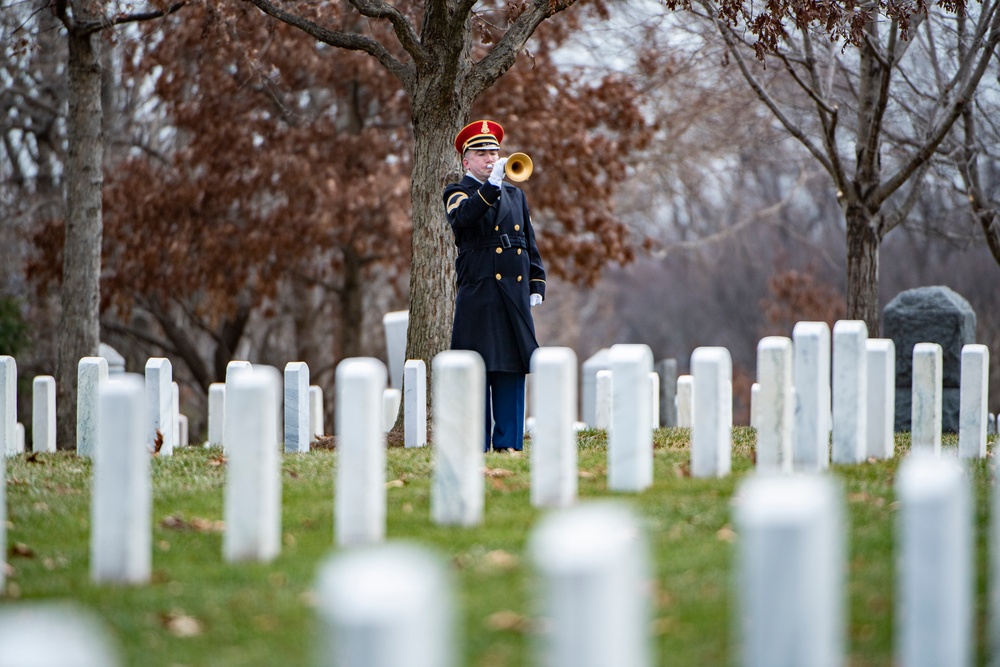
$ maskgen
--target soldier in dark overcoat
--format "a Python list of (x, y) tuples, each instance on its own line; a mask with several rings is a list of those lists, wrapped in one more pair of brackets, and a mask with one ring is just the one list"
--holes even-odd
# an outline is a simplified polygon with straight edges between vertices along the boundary
[(480, 120), (466, 126), (456, 137), (455, 145), (467, 174), (461, 181), (447, 186), (443, 196), (447, 218), (453, 230), (458, 253), (456, 261), (457, 289), (451, 348), (476, 351), (483, 359), (487, 373), (484, 452), (492, 445), (495, 450), (521, 450), (523, 446), (525, 379), (533, 352), (538, 346), (530, 308), (542, 303), (545, 293), (545, 271), (535, 240), (526, 197), (520, 189), (504, 181), (506, 158), (499, 158), (499, 148), (505, 131), (499, 124), (488, 120)]

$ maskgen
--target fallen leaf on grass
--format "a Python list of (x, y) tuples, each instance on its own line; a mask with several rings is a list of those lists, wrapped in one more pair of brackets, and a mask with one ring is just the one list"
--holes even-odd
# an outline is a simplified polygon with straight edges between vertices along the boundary
[(486, 620), (486, 626), (490, 629), (496, 631), (508, 631), (524, 633), (530, 629), (530, 619), (523, 615), (510, 610), (502, 610), (489, 615)]
[(39, 458), (39, 452), (32, 452), (26, 456), (26, 461), (30, 463), (35, 463), (45, 465), (46, 463), (45, 461)]
[(484, 467), (484, 473), (486, 477), (494, 478), (498, 478), (510, 476), (514, 474), (512, 470), (501, 468), (494, 468)]
[(596, 477), (595, 473), (585, 470), (578, 470), (578, 478), (589, 479)]
[(687, 478), (691, 477), (690, 462), (685, 462), (683, 463), (674, 465), (674, 471), (677, 476), (683, 478)]
[(734, 542), (738, 536), (728, 523), (716, 532), (716, 536), (720, 541), (729, 542)]
[(390, 481), (385, 484), (386, 489), (395, 488), (400, 488), (405, 486), (405, 482), (399, 478), (394, 480)]
[(332, 435), (316, 435), (314, 440), (311, 444), (311, 449), (317, 449), (332, 450), (336, 449), (336, 437)]
[(210, 459), (208, 462), (209, 465), (216, 466), (221, 466), (226, 464), (227, 460), (224, 455), (220, 455)]
[(154, 440), (154, 455), (159, 454), (164, 443), (164, 438), (162, 432), (158, 429), (156, 429), (156, 434)]
[(185, 638), (200, 635), (202, 630), (200, 622), (196, 619), (181, 612), (170, 612), (162, 614), (160, 618), (161, 622), (168, 632), (177, 637)]
[(29, 547), (23, 543), (17, 542), (10, 546), (8, 550), (9, 556), (28, 558), (34, 558), (35, 552)]
[(672, 617), (655, 618), (651, 625), (651, 631), (654, 636), (661, 636), (669, 633), (675, 627), (676, 623), (675, 619)]
[(220, 520), (214, 520), (198, 517), (188, 520), (180, 516), (171, 515), (164, 518), (160, 523), (161, 528), (181, 531), (188, 530), (205, 533), (214, 532), (222, 532), (224, 529), (224, 521)]
[(494, 550), (485, 554), (483, 561), (488, 567), (504, 571), (513, 569), (517, 567), (519, 563), (518, 557), (508, 552), (501, 550)]

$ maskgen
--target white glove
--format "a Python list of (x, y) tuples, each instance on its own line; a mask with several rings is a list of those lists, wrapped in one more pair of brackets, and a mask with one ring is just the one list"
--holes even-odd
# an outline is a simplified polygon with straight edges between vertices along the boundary
[(530, 296), (530, 307), (535, 307), (543, 302), (543, 298), (541, 294), (537, 293), (531, 293)]
[(499, 188), (505, 176), (505, 168), (508, 158), (505, 157), (498, 160), (493, 166), (491, 174), (488, 179), (491, 184)]

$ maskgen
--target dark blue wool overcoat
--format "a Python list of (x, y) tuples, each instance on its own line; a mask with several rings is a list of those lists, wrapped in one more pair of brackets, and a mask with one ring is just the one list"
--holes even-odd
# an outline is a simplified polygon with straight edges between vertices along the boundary
[(538, 348), (529, 302), (529, 294), (545, 294), (545, 271), (536, 245), (525, 195), (520, 189), (505, 182), (501, 189), (466, 175), (461, 182), (449, 185), (444, 192), (446, 214), (453, 231), (458, 252), (456, 263), (457, 291), (451, 348), (477, 351), (482, 356), (487, 371), (528, 373), (531, 354)]

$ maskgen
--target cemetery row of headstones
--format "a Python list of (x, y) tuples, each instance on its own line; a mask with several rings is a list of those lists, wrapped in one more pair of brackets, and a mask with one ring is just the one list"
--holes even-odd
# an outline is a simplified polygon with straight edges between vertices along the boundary
[[(736, 663), (764, 667), (802, 667), (844, 664), (848, 653), (843, 492), (830, 476), (821, 474), (764, 475), (750, 475), (740, 483), (734, 505), (734, 527), (739, 538), (734, 556)], [(532, 529), (526, 553), (537, 585), (532, 611), (539, 624), (531, 664), (553, 667), (652, 666), (658, 662), (651, 634), (653, 569), (642, 522), (625, 504), (597, 501), (549, 513)], [(317, 663), (342, 667), (456, 666), (462, 642), (456, 631), (456, 598), (445, 561), (420, 545), (382, 542), (380, 537), (329, 557), (319, 568), (316, 588), (321, 629), (317, 634)], [(955, 460), (915, 453), (903, 461), (898, 474), (897, 589), (894, 623), (896, 661), (909, 667), (970, 666), (974, 658), (972, 510), (967, 478)], [(64, 665), (70, 656), (74, 664), (110, 666), (119, 664), (112, 641), (90, 617), (45, 603), (7, 606), (0, 611), (0, 664)], [(246, 397), (266, 389), (266, 382), (245, 382)], [(1000, 549), (995, 535), (990, 545), (995, 560)]]
[[(821, 490), (830, 481), (804, 482), (800, 476), (749, 480), (737, 520), (746, 567), (745, 579), (771, 571), (765, 582), (745, 581), (742, 615), (746, 664), (805, 664), (798, 657), (843, 652), (838, 584), (817, 585), (815, 608), (796, 606), (764, 624), (755, 614), (766, 607), (773, 616), (775, 577), (791, 571), (813, 582), (818, 567), (826, 577), (836, 569), (838, 530), (833, 492)], [(149, 452), (157, 437), (168, 443), (172, 400), (165, 401), (167, 360), (149, 360), (146, 378), (127, 376), (101, 384), (99, 380), (91, 533), (91, 574), (96, 582), (144, 583), (149, 579), (151, 554)], [(822, 375), (831, 363), (823, 354), (824, 325), (796, 326), (796, 340), (764, 339), (760, 344), (758, 424), (762, 435), (757, 466), (763, 471), (824, 470), (829, 456), (796, 429), (793, 443), (806, 442), (804, 463), (798, 464), (787, 431), (799, 425), (788, 416), (793, 394), (808, 410), (817, 438), (833, 434), (834, 462), (864, 461), (867, 353), (862, 324), (848, 322), (835, 325), (833, 339), (832, 425), (828, 389), (821, 380), (810, 395), (803, 380)], [(280, 550), (279, 397), (284, 398), (287, 447), (290, 404), (276, 370), (235, 365), (226, 383), (223, 438), (228, 457), (223, 555), (230, 562), (273, 559)], [(337, 423), (339, 465), (335, 500), (337, 545), (358, 547), (376, 545), (385, 540), (384, 366), (373, 358), (344, 361), (337, 369), (337, 414), (352, 416)], [(479, 445), (483, 415), (484, 367), (475, 353), (450, 350), (434, 358), (435, 457), (431, 501), (431, 520), (444, 525), (477, 526), (484, 518), (483, 454)], [(566, 508), (576, 502), (576, 357), (568, 348), (541, 348), (533, 358), (535, 431), (531, 453), (531, 501), (538, 507)], [(652, 354), (643, 344), (611, 347), (611, 428), (608, 441), (608, 489), (638, 492), (652, 485)], [(728, 475), (731, 455), (732, 397), (731, 361), (725, 348), (700, 348), (692, 354), (692, 475)], [(549, 616), (567, 606), (565, 586), (558, 583), (560, 566), (576, 574), (588, 559), (608, 580), (594, 588), (605, 591), (602, 606), (634, 605), (641, 596), (621, 594), (631, 586), (622, 572), (641, 572), (644, 565), (616, 562), (614, 545), (640, 538), (626, 519), (607, 520), (610, 534), (573, 536), (571, 527), (553, 528), (560, 537), (538, 543), (578, 546), (562, 566), (537, 563), (554, 578), (546, 584), (554, 591)], [(643, 624), (601, 620), (610, 637), (575, 626), (564, 636), (554, 628), (549, 653), (575, 657), (549, 664), (590, 664), (576, 651), (584, 635), (598, 642), (587, 655), (603, 655), (609, 641), (617, 655), (636, 656), (630, 664), (647, 664)], [(906, 549), (908, 530), (931, 530), (922, 523), (943, 516), (938, 501), (961, 512), (946, 515), (949, 524), (961, 524), (969, 509), (953, 497), (955, 485), (935, 476), (949, 464), (939, 459), (912, 465), (920, 482), (906, 486), (902, 471), (899, 488), (913, 491), (919, 517), (904, 525), (902, 544)], [(940, 426), (934, 346), (914, 350), (914, 450), (940, 453)], [(912, 656), (942, 655), (924, 645), (930, 636), (947, 645), (947, 656), (965, 656), (953, 637), (969, 631), (957, 621), (944, 636), (923, 626), (902, 633), (918, 644)], [(904, 575), (916, 588), (906, 603), (942, 607), (941, 592), (927, 583), (940, 563), (933, 560), (914, 575)], [(771, 570), (763, 567), (781, 553), (808, 563)], [(303, 388), (300, 365), (286, 369), (284, 389)], [(795, 349), (818, 351), (803, 362), (807, 368), (790, 373)], [(978, 452), (986, 444), (983, 420), (970, 418)], [(805, 605), (792, 594), (806, 587), (797, 580), (786, 583), (788, 604)], [(581, 508), (580, 526), (601, 525), (602, 519)], [(639, 619), (645, 612), (619, 608), (615, 618)], [(782, 633), (777, 643), (788, 663), (774, 662), (775, 631)], [(819, 628), (803, 629), (798, 622), (804, 617), (819, 619)], [(965, 558), (965, 551), (933, 555), (933, 559)], [(761, 535), (774, 534), (778, 545), (753, 537), (758, 527)], [(978, 414), (984, 413), (985, 397), (973, 403)], [(813, 501), (791, 503), (781, 493)], [(786, 529), (801, 519), (801, 535)], [(983, 364), (983, 350), (973, 349), (976, 363)], [(559, 520), (572, 527), (574, 512)], [(363, 665), (364, 646), (353, 650)], [(904, 618), (925, 618), (918, 609)], [(587, 605), (585, 618), (600, 613)], [(796, 506), (792, 517), (779, 508)], [(754, 594), (769, 596), (765, 606)], [(790, 377), (800, 378), (793, 390)]]

